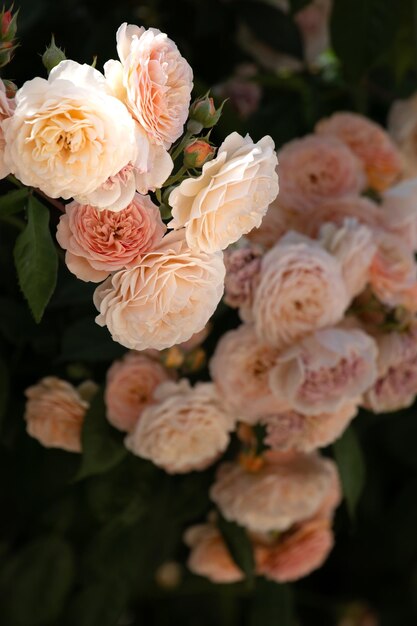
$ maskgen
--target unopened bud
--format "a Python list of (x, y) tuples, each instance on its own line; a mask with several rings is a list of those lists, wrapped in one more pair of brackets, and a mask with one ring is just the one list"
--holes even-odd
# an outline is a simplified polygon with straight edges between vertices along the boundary
[(66, 59), (65, 51), (56, 46), (53, 34), (51, 38), (51, 43), (42, 56), (42, 62), (49, 74), (54, 67), (58, 65), (62, 61)]
[(6, 97), (9, 99), (13, 99), (15, 96), (18, 88), (16, 84), (9, 80), (5, 79), (3, 79), (3, 83), (6, 91)]
[(213, 98), (207, 96), (197, 99), (192, 105), (190, 109), (190, 115), (189, 113), (190, 122), (196, 122), (204, 128), (211, 128), (217, 123), (221, 115), (224, 103), (216, 110), (213, 99)]
[(10, 62), (17, 47), (15, 39), (17, 28), (17, 20), (18, 12), (12, 15), (12, 10), (10, 9), (6, 11), (3, 9), (0, 14), (0, 67), (3, 67)]
[(205, 141), (201, 139), (197, 139), (188, 145), (184, 150), (184, 159), (183, 161), (184, 165), (187, 169), (194, 168), (200, 168), (207, 162), (213, 158), (215, 152), (215, 148)]

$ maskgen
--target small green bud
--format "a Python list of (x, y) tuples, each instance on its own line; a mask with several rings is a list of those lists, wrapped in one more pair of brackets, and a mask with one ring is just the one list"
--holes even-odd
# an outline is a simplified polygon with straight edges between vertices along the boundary
[(190, 121), (201, 125), (202, 128), (211, 128), (217, 123), (221, 115), (224, 103), (217, 109), (215, 108), (213, 98), (206, 96), (198, 99), (191, 105), (189, 116)]
[(51, 38), (51, 43), (42, 56), (42, 62), (49, 74), (54, 67), (58, 65), (61, 61), (66, 60), (66, 56), (63, 50), (56, 46), (53, 34)]

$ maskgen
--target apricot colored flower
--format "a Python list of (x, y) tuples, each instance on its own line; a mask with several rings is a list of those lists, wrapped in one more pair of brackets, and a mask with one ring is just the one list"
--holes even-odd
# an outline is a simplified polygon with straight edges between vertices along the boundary
[(364, 197), (353, 196), (340, 199), (330, 200), (306, 212), (297, 223), (296, 229), (309, 236), (315, 238), (319, 236), (320, 229), (324, 223), (330, 222), (340, 227), (344, 224), (346, 218), (356, 219), (358, 223), (374, 229), (383, 227), (383, 217), (379, 206), (374, 202)]
[(391, 136), (399, 148), (405, 161), (405, 169), (404, 174), (407, 178), (417, 176), (417, 93), (413, 93), (408, 99), (394, 101), (388, 114), (388, 130)]
[(407, 179), (388, 189), (382, 196), (382, 200), (380, 209), (383, 228), (400, 238), (412, 251), (417, 251), (417, 177), (411, 179)]
[(243, 573), (234, 562), (220, 533), (214, 525), (210, 524), (201, 524), (190, 527), (186, 531), (184, 537), (184, 541), (191, 550), (187, 563), (188, 567), (194, 573), (205, 577), (215, 583), (233, 583), (242, 580), (244, 577)]
[(251, 245), (246, 245), (242, 247), (233, 249), (231, 248), (227, 249), (224, 254), (224, 260), (226, 269), (224, 302), (233, 308), (239, 308), (240, 317), (248, 322), (251, 318), (251, 310), (254, 296), (260, 272), (262, 256), (262, 250), (259, 246)]

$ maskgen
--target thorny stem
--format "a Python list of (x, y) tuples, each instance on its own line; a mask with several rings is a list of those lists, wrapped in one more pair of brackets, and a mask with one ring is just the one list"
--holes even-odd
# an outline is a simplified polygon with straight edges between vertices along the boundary
[(175, 183), (176, 182), (186, 173), (187, 169), (186, 167), (182, 166), (178, 171), (178, 172), (169, 178), (167, 180), (164, 184), (164, 187), (168, 187)]

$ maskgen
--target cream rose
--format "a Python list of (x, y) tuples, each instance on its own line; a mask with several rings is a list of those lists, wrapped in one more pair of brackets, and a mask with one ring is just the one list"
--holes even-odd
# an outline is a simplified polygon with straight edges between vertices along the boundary
[(241, 580), (245, 577), (243, 573), (234, 562), (220, 533), (216, 527), (212, 524), (207, 523), (194, 526), (187, 529), (184, 535), (184, 541), (191, 550), (187, 563), (189, 569), (194, 573), (207, 578), (215, 583), (233, 583)]
[(269, 373), (276, 361), (278, 354), (276, 350), (258, 339), (252, 326), (244, 324), (235, 330), (231, 330), (222, 336), (217, 346), (209, 365), (211, 377), (230, 411), (237, 420), (255, 424), (264, 415), (277, 413), (286, 409), (288, 405), (273, 394), (269, 386)]
[(151, 28), (147, 30), (124, 22), (119, 28), (116, 35), (118, 53), (120, 61), (109, 60), (104, 67), (105, 74), (115, 93), (126, 105), (134, 117), (146, 133), (151, 143), (162, 145), (167, 149), (182, 134), (183, 126), (187, 118), (193, 82), (192, 70), (186, 60), (181, 56), (175, 43), (157, 29)]
[(230, 438), (229, 433), (233, 427), (233, 421), (223, 408), (214, 385), (210, 383), (199, 383), (192, 389), (188, 380), (184, 379), (178, 383), (163, 383), (155, 392), (154, 397), (157, 403), (144, 409), (134, 430), (125, 440), (126, 447), (137, 455), (150, 460), (170, 473), (184, 473), (196, 470), (202, 470), (211, 465), (228, 446)]
[(93, 192), (111, 176), (115, 176), (123, 167), (136, 158), (134, 123), (126, 107), (113, 96), (103, 76), (90, 66), (67, 60), (62, 62), (51, 71), (48, 80), (37, 78), (25, 83), (16, 95), (16, 109), (13, 116), (2, 123), (6, 142), (5, 160), (8, 167), (24, 184), (37, 187), (52, 198), (62, 197), (67, 199), (74, 196)]
[(261, 340), (273, 346), (280, 348), (317, 329), (340, 321), (349, 303), (349, 297), (343, 277), (341, 263), (314, 241), (295, 233), (289, 233), (272, 249), (263, 258), (259, 283), (255, 295), (253, 307), (253, 315), (256, 332)]
[(388, 131), (398, 146), (405, 160), (405, 177), (413, 177), (417, 175), (417, 93), (413, 93), (408, 99), (402, 100), (398, 100), (393, 103), (388, 116)]
[(140, 350), (151, 348), (160, 350), (185, 341), (204, 327), (210, 317), (214, 312), (223, 293), (225, 270), (221, 253), (210, 255), (202, 252), (192, 251), (187, 247), (183, 231), (170, 233), (164, 237), (159, 247), (142, 258), (140, 265), (131, 269), (117, 272), (96, 289), (94, 296), (95, 306), (100, 312), (95, 321), (102, 326), (107, 326), (114, 340), (129, 348)]
[(278, 177), (275, 169), (277, 161), (272, 140), (268, 135), (255, 144), (248, 135), (244, 137), (232, 132), (220, 146), (216, 158), (203, 165), (200, 177), (186, 179), (170, 193), (169, 201), (172, 208), (172, 220), (167, 226), (176, 229), (185, 227), (186, 237), (189, 246), (209, 253), (223, 249), (260, 224), (269, 204), (274, 200), (278, 192)]
[(318, 415), (322, 413), (339, 411), (345, 403), (350, 401), (357, 402), (362, 394), (375, 382), (377, 374), (376, 364), (377, 348), (373, 339), (364, 332), (356, 329), (329, 328), (317, 331), (281, 353), (274, 368), (270, 371), (270, 387), (279, 399), (287, 401), (293, 410), (309, 415)]
[(325, 202), (316, 207), (305, 212), (300, 218), (296, 224), (295, 229), (313, 238), (318, 237), (323, 224), (328, 222), (342, 227), (346, 218), (356, 219), (358, 223), (369, 227), (371, 230), (383, 227), (383, 217), (380, 207), (374, 202), (364, 197), (352, 196), (346, 198), (331, 200)]
[(24, 417), (27, 425), (28, 434), (38, 440), (43, 446), (63, 449), (72, 452), (81, 452), (81, 432), (85, 414), (89, 406), (89, 401), (97, 388), (94, 384), (88, 381), (76, 389), (69, 383), (56, 377), (47, 377), (25, 390), (27, 400)]
[(382, 202), (380, 208), (383, 227), (389, 232), (400, 238), (413, 251), (417, 251), (417, 178), (411, 178), (403, 181), (387, 190), (382, 196)]
[(157, 387), (171, 378), (167, 370), (159, 363), (144, 354), (130, 352), (121, 360), (114, 362), (107, 373), (105, 393), (106, 412), (107, 418), (111, 424), (120, 430), (130, 432), (135, 426), (145, 408), (155, 402), (154, 393)]
[(255, 532), (285, 531), (295, 523), (309, 518), (317, 511), (325, 498), (334, 478), (333, 462), (314, 454), (307, 455), (299, 454), (278, 454), (270, 455), (265, 464), (258, 472), (250, 473), (244, 470), (238, 463), (224, 463), (219, 467), (218, 476), (210, 491), (210, 497), (220, 509), (225, 518), (238, 523)]

